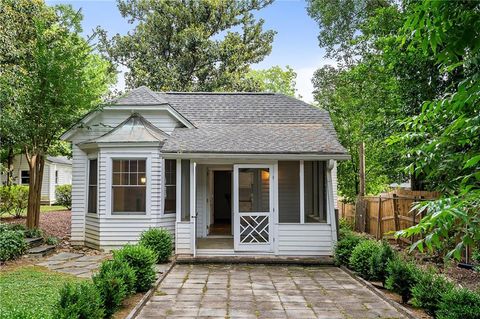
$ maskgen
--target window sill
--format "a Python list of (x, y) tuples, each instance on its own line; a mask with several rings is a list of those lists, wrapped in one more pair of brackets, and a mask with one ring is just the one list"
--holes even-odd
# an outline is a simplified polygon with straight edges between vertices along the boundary
[(111, 214), (104, 216), (107, 219), (126, 219), (145, 220), (149, 220), (153, 217), (150, 216), (150, 214), (137, 214), (139, 215), (131, 214)]

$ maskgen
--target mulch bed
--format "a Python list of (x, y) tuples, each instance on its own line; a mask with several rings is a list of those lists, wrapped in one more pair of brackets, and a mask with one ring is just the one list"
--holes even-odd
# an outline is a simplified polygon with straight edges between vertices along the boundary
[[(42, 229), (47, 236), (53, 236), (59, 238), (62, 242), (70, 240), (71, 228), (71, 211), (53, 211), (51, 212), (45, 212), (40, 214), (40, 229)], [(6, 217), (8, 218), (1, 218), (0, 222), (6, 223), (26, 224), (26, 217), (18, 218)]]

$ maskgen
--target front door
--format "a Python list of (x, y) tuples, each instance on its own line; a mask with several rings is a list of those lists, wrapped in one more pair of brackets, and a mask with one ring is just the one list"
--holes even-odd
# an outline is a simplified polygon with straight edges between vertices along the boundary
[(240, 164), (234, 166), (234, 247), (236, 251), (254, 251), (267, 252), (272, 251), (273, 246), (272, 231), (273, 201), (273, 165), (255, 164)]

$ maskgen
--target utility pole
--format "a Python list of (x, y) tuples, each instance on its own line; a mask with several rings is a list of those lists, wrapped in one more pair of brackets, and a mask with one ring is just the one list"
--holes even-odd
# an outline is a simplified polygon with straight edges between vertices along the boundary
[(362, 141), (359, 146), (359, 192), (356, 204), (356, 209), (355, 226), (356, 230), (361, 232), (365, 232), (366, 224), (366, 207), (365, 202), (363, 198), (366, 194), (365, 179), (365, 143)]

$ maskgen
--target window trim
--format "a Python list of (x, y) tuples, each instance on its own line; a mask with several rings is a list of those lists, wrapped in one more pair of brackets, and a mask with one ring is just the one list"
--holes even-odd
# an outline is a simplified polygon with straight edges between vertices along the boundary
[[(162, 215), (168, 216), (172, 216), (177, 213), (178, 207), (178, 202), (177, 198), (178, 194), (177, 187), (178, 189), (178, 177), (177, 177), (179, 173), (178, 170), (177, 160), (175, 159), (167, 159), (163, 158), (162, 161), (162, 166), (163, 180), (162, 178), (163, 186), (162, 207)], [(167, 194), (167, 186), (174, 186), (175, 188), (175, 210), (173, 211), (166, 212), (165, 209), (165, 201)], [(166, 161), (168, 160), (172, 161), (174, 170), (175, 170), (175, 184), (171, 184), (167, 185), (166, 172)]]
[[(119, 153), (113, 153), (106, 155), (106, 184), (105, 195), (106, 217), (113, 219), (151, 219), (151, 192), (152, 176), (151, 172), (152, 158), (152, 154), (147, 152), (142, 152), (127, 154), (123, 152)], [(140, 212), (116, 213), (112, 211), (113, 197), (112, 180), (113, 160), (146, 160), (146, 208), (145, 212)]]
[[(98, 215), (99, 207), (99, 161), (97, 157), (89, 157), (87, 160), (87, 165), (86, 186), (86, 207), (85, 207), (87, 215)], [(97, 163), (97, 174), (96, 195), (96, 211), (94, 212), (89, 212), (89, 206), (88, 208), (89, 198), (90, 179), (91, 161), (96, 159)]]
[[(29, 175), (30, 171), (28, 170), (21, 170), (20, 173), (20, 185), (29, 185), (30, 179), (30, 173)], [(28, 174), (28, 178), (29, 182), (28, 183), (24, 183), (23, 180), (23, 172), (27, 172)]]

